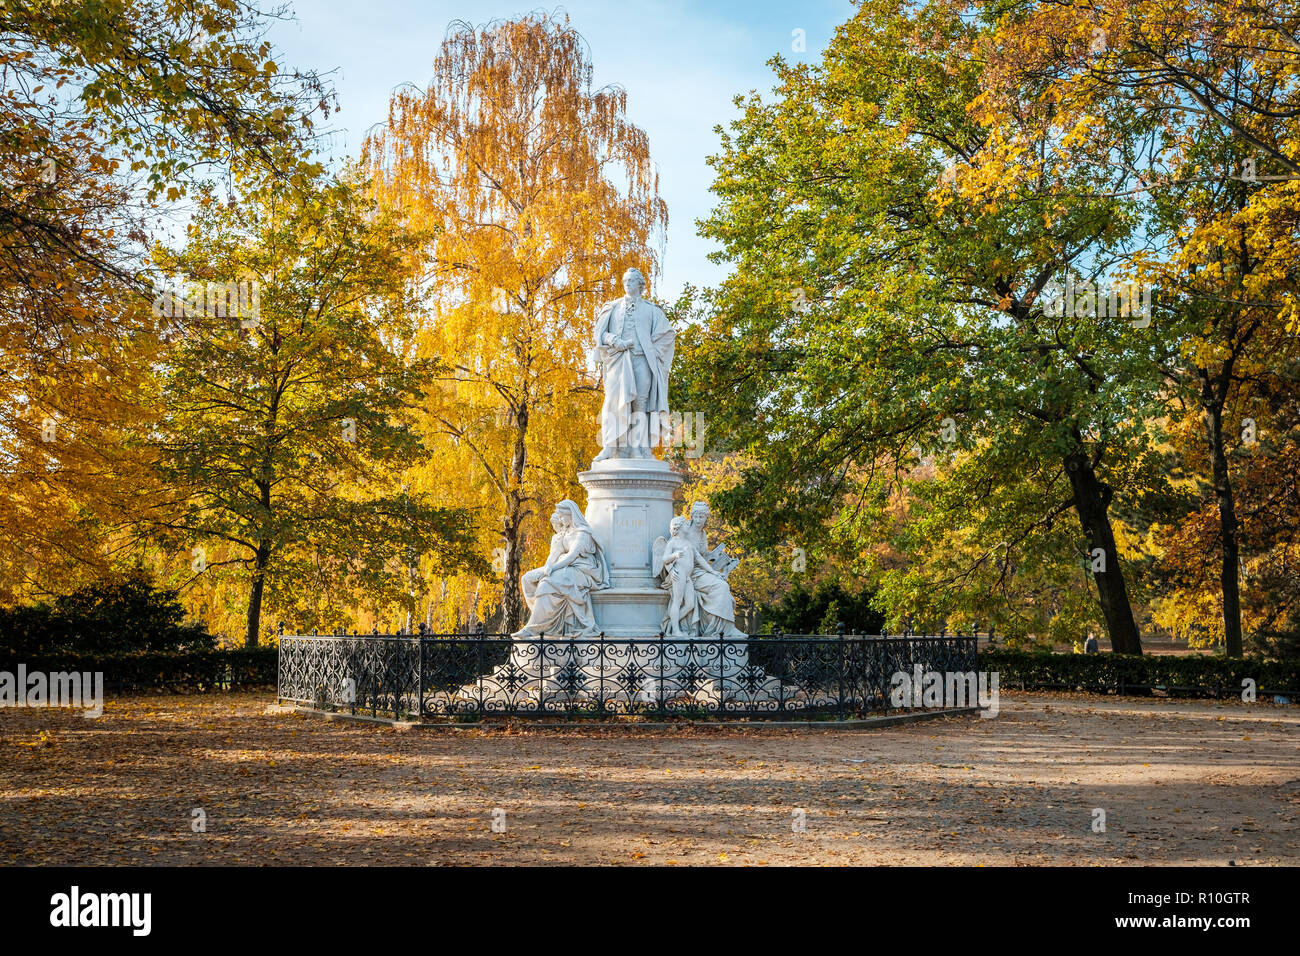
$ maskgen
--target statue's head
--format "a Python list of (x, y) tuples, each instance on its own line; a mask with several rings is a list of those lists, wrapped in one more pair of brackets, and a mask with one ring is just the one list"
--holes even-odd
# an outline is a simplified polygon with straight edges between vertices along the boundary
[(557, 533), (564, 530), (564, 516), (561, 511), (557, 508), (553, 513), (550, 519), (553, 528)]
[(675, 537), (679, 535), (686, 522), (686, 518), (682, 516), (675, 516), (670, 522), (669, 526), (670, 534)]
[(634, 267), (626, 270), (622, 278), (623, 285), (626, 293), (634, 298), (639, 297), (643, 294), (646, 288), (646, 281), (644, 276), (639, 269)]
[(552, 519), (553, 524), (558, 518), (561, 524), (561, 528), (566, 530), (575, 527), (582, 527), (582, 515), (581, 510), (576, 503), (569, 499), (565, 499), (557, 504)]
[(690, 511), (692, 523), (702, 526), (706, 523), (710, 513), (709, 505), (703, 501), (698, 501), (692, 504)]

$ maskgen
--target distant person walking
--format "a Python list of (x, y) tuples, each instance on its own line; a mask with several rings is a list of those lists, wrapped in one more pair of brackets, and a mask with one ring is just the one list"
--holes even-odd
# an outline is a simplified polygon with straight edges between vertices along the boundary
[(1084, 654), (1095, 654), (1099, 652), (1099, 647), (1097, 639), (1094, 632), (1089, 631), (1084, 644)]

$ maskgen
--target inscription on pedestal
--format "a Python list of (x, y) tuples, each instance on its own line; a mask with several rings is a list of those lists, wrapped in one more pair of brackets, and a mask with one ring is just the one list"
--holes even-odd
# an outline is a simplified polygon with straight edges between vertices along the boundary
[(615, 506), (613, 513), (613, 542), (611, 558), (613, 567), (623, 569), (643, 569), (649, 567), (648, 508), (644, 505), (620, 505)]

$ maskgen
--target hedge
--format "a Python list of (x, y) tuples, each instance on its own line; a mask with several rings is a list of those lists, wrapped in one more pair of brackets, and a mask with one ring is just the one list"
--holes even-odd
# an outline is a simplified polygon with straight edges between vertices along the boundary
[(1275, 694), (1300, 697), (1300, 661), (1282, 661), (1253, 658), (1236, 659), (1206, 655), (1189, 656), (1050, 653), (989, 649), (978, 652), (980, 669), (999, 672), (1000, 688), (1060, 689), (1099, 693), (1126, 693), (1148, 691), (1164, 691), (1174, 696), (1240, 698), (1244, 678), (1254, 679), (1259, 696)]
[[(1070, 690), (1097, 693), (1122, 693), (1163, 691), (1173, 696), (1240, 698), (1243, 678), (1254, 679), (1259, 696), (1278, 694), (1300, 699), (1300, 661), (1281, 661), (1258, 658), (1232, 659), (1209, 655), (1187, 656), (1047, 653), (988, 649), (979, 651), (979, 669), (998, 672), (1001, 689)], [(15, 673), (21, 663), (31, 672), (104, 672), (105, 693), (157, 690), (192, 692), (275, 686), (278, 674), (278, 647), (250, 649), (174, 652), (165, 651), (110, 654), (62, 652), (54, 654), (19, 655), (0, 649), (0, 670)]]
[(26, 672), (103, 672), (105, 694), (149, 690), (167, 690), (181, 692), (203, 692), (253, 686), (275, 686), (278, 674), (278, 648), (265, 648), (197, 651), (161, 651), (107, 654), (69, 651), (45, 654), (17, 654), (8, 649), (0, 650), (0, 671), (15, 673), (19, 664), (25, 665)]

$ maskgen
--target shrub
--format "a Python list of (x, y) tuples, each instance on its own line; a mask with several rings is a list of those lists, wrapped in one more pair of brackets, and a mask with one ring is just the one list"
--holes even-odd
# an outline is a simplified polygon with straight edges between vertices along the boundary
[(40, 654), (67, 651), (86, 653), (116, 653), (132, 651), (192, 651), (211, 650), (217, 641), (202, 624), (184, 621), (185, 611), (173, 590), (159, 589), (141, 572), (99, 581), (57, 598), (54, 602), (0, 609), (0, 648), (16, 654)]
[(1091, 654), (1059, 654), (990, 649), (979, 652), (979, 665), (982, 670), (997, 671), (1002, 688), (1023, 686), (1027, 689), (1066, 689), (1101, 692), (1148, 688), (1192, 696), (1239, 697), (1243, 679), (1254, 679), (1259, 694), (1300, 692), (1300, 662), (1201, 655), (1196, 656)]
[(112, 694), (145, 690), (201, 692), (247, 686), (275, 685), (277, 678), (278, 648), (177, 651), (151, 651), (124, 653), (91, 653), (72, 651), (26, 654), (0, 650), (0, 671), (15, 673), (19, 664), (25, 665), (28, 673), (87, 672), (104, 674), (104, 692)]
[(767, 633), (806, 634), (835, 634), (842, 628), (845, 633), (880, 634), (886, 618), (872, 606), (873, 592), (866, 590), (856, 593), (848, 592), (838, 583), (829, 584), (823, 583), (810, 592), (799, 584), (774, 605), (762, 605), (759, 610), (763, 617), (763, 629)]

